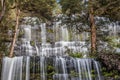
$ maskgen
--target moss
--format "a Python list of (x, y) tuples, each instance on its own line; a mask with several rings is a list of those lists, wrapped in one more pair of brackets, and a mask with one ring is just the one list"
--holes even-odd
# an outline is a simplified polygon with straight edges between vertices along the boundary
[[(77, 76), (82, 75), (84, 77), (89, 77), (88, 72), (83, 72), (80, 74), (76, 72), (73, 70), (71, 71), (70, 72), (70, 76), (73, 77), (79, 77)], [(94, 80), (96, 76), (97, 75), (93, 73), (96, 71), (92, 70), (91, 71), (91, 75)]]
[(19, 38), (20, 38), (24, 35), (24, 31), (19, 31), (18, 39)]
[(92, 78), (95, 78), (97, 76), (95, 74), (91, 74)]
[(49, 39), (47, 39), (47, 42), (51, 42), (51, 40)]
[(119, 48), (120, 48), (120, 44), (115, 45)]
[(111, 73), (105, 72), (103, 73), (105, 77), (111, 77), (113, 74), (110, 72)]
[(120, 38), (115, 37), (111, 36), (113, 37), (107, 37), (103, 40), (107, 42), (108, 42), (111, 47), (116, 47), (120, 48), (120, 45), (118, 41), (116, 40)]
[(47, 70), (54, 70), (54, 67), (50, 65), (48, 67), (47, 65)]
[(51, 29), (46, 30), (49, 32), (47, 33), (53, 33), (55, 32)]
[(91, 70), (91, 73), (94, 74), (95, 70)]
[(119, 75), (115, 75), (114, 78), (116, 79), (120, 78), (120, 76)]
[(70, 76), (74, 77), (78, 77), (78, 73), (77, 73), (73, 70), (71, 71), (70, 72)]
[(33, 46), (35, 46), (35, 42), (34, 41), (30, 41), (30, 44)]
[(52, 79), (54, 74), (55, 74), (55, 69), (53, 65), (53, 61), (50, 57), (48, 60), (47, 58), (47, 63), (46, 67), (47, 69), (46, 73), (47, 77), (46, 75), (47, 79), (47, 80), (51, 80)]

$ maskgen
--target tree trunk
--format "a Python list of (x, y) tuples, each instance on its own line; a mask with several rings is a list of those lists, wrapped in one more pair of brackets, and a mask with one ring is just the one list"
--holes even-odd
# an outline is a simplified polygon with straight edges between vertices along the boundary
[(2, 10), (0, 14), (0, 22), (1, 22), (5, 13), (5, 8), (6, 10), (5, 4), (5, 0), (1, 0), (1, 4)]
[(96, 54), (96, 30), (94, 17), (93, 10), (92, 6), (90, 9), (89, 18), (90, 18), (90, 22), (91, 34), (91, 53), (92, 55)]
[(16, 40), (17, 36), (17, 34), (19, 23), (19, 18), (20, 10), (18, 9), (16, 9), (16, 20), (15, 31), (13, 40), (11, 48), (9, 57), (13, 57), (14, 53), (13, 53)]

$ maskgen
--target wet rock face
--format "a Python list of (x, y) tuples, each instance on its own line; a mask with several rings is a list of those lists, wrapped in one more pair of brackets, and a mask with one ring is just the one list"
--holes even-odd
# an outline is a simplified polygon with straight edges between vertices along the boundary
[(99, 54), (98, 57), (100, 61), (101, 61), (103, 65), (107, 67), (108, 70), (118, 70), (120, 73), (120, 55), (118, 54), (107, 54), (101, 53), (103, 54)]

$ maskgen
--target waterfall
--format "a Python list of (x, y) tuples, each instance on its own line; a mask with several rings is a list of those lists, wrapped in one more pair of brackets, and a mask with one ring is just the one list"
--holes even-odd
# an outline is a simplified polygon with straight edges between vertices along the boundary
[[(55, 67), (56, 73), (54, 76), (55, 79), (53, 80), (56, 80), (56, 76), (57, 77), (59, 77), (57, 79), (60, 80), (68, 80), (67, 68), (66, 61), (64, 58), (60, 57), (56, 57), (55, 63)], [(59, 72), (60, 72), (60, 73), (59, 74)]]
[(35, 44), (36, 54), (39, 55), (39, 50), (37, 44), (36, 46), (36, 42)]
[(62, 36), (62, 41), (69, 41), (69, 35), (67, 27), (64, 25), (65, 26), (61, 26)]
[(24, 80), (30, 80), (30, 70), (29, 72), (30, 68), (30, 57), (27, 57), (26, 62), (26, 79)]
[(46, 42), (46, 25), (47, 24), (43, 23), (41, 25), (41, 38), (42, 44), (45, 44)]
[(21, 25), (22, 29), (23, 27), (24, 33), (24, 39), (28, 41), (32, 40), (31, 39), (31, 26), (29, 25)]
[[(72, 58), (67, 58), (69, 57), (65, 58), (61, 57), (56, 57), (55, 64), (55, 70), (56, 72), (53, 77), (54, 79), (55, 80), (102, 80), (100, 76), (101, 76), (100, 72), (98, 71), (100, 71), (98, 67), (99, 67), (98, 63), (93, 59), (86, 59)], [(98, 72), (94, 74), (95, 78), (91, 76), (93, 75), (92, 71), (96, 71)], [(93, 65), (91, 64), (95, 64), (95, 66)]]
[(46, 65), (45, 67), (46, 62), (45, 61), (45, 57), (40, 57), (40, 63), (41, 75), (41, 80), (47, 80), (46, 77), (45, 73), (46, 73), (45, 69)]
[[(91, 58), (87, 58), (88, 49), (86, 46), (86, 42), (82, 40), (83, 41), (79, 41), (80, 35), (71, 32), (71, 33), (68, 31), (72, 31), (67, 28), (67, 25), (60, 26), (61, 21), (53, 23), (53, 26), (49, 25), (46, 26), (46, 23), (41, 23), (41, 24), (36, 26), (37, 25), (31, 26), (33, 25), (21, 25), (21, 27), (24, 31), (24, 34), (21, 39), (20, 49), (19, 54), (21, 54), (21, 56), (16, 56), (12, 58), (6, 57), (3, 58), (2, 76), (1, 80), (104, 80), (101, 76), (100, 68), (100, 64), (95, 60)], [(40, 36), (40, 39), (38, 40), (33, 38), (32, 30), (33, 28), (37, 29), (41, 29), (39, 30), (35, 30), (40, 32), (37, 32), (36, 36)], [(80, 54), (82, 55), (81, 58), (74, 58), (68, 55), (72, 54), (74, 55), (76, 54)], [(84, 39), (85, 40), (88, 35), (87, 33), (83, 33)], [(48, 33), (48, 32), (49, 28), (50, 30), (51, 33)], [(73, 35), (71, 39), (69, 35)], [(51, 39), (51, 37), (53, 38), (55, 39)], [(38, 26), (38, 28), (34, 28), (37, 27)]]
[(21, 37), (21, 41), (20, 50), (22, 51), (20, 51), (22, 55), (32, 55), (33, 51), (33, 47), (31, 46), (30, 42), (32, 38), (31, 37), (31, 25), (22, 25), (20, 26), (21, 28), (24, 32), (24, 34), (22, 38)]
[(5, 57), (3, 60), (3, 67), (2, 72), (2, 76), (1, 80), (22, 80), (22, 63), (23, 57), (17, 57), (11, 58)]
[(21, 52), (24, 52), (20, 54), (27, 55), (32, 55), (33, 51), (33, 49), (31, 48), (33, 48), (30, 43), (30, 41), (25, 41), (27, 40), (23, 41), (23, 43), (21, 45)]
[[(100, 67), (99, 63), (93, 59), (81, 58), (64, 57), (60, 56), (50, 57), (46, 57), (40, 56), (42, 57), (17, 57), (11, 58), (5, 57), (3, 60), (3, 65), (2, 76), (1, 80), (23, 80), (21, 79), (29, 80), (34, 79), (47, 80), (51, 79), (52, 80), (104, 80), (101, 76)], [(24, 70), (23, 64), (25, 64), (24, 66), (26, 66), (25, 69), (25, 71), (22, 70)], [(23, 60), (25, 60), (25, 63), (23, 63)], [(22, 77), (26, 76), (25, 77), (25, 78)], [(52, 69), (53, 68), (55, 69)], [(6, 77), (7, 76), (9, 77)]]
[(56, 42), (60, 40), (60, 34), (59, 30), (60, 32), (59, 27), (61, 22), (59, 21), (60, 22), (55, 22), (53, 26), (53, 29), (55, 33), (55, 40)]

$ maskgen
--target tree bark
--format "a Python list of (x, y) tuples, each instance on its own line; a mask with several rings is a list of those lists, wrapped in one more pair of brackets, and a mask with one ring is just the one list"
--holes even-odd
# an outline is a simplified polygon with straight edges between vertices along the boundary
[(5, 4), (5, 0), (1, 0), (1, 4), (2, 10), (0, 14), (0, 22), (1, 22), (5, 13), (5, 8), (6, 10)]
[(19, 24), (19, 20), (20, 10), (18, 9), (16, 9), (16, 20), (15, 31), (13, 40), (11, 48), (9, 57), (13, 57), (14, 53), (13, 54), (15, 43), (16, 41), (18, 28)]
[(89, 18), (90, 18), (90, 22), (91, 34), (91, 54), (94, 54), (92, 55), (96, 54), (96, 30), (94, 17), (93, 10), (92, 6), (90, 9)]

